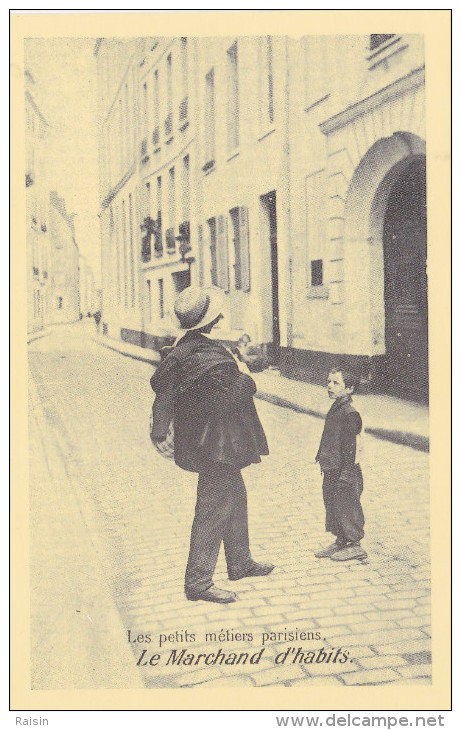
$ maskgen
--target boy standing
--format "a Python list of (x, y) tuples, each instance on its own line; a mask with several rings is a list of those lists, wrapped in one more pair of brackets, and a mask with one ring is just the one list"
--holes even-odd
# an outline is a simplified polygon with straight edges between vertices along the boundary
[(350, 400), (358, 385), (358, 379), (354, 374), (343, 369), (333, 368), (328, 377), (328, 396), (334, 401), (326, 417), (324, 429), (316, 459), (319, 463), (323, 477), (323, 495), (326, 512), (326, 530), (336, 536), (336, 542), (314, 554), (319, 558), (330, 558), (336, 561), (367, 558), (367, 554), (359, 544), (364, 535), (364, 514), (359, 500), (363, 489), (363, 480), (360, 466), (356, 461), (357, 438), (362, 430), (362, 419)]

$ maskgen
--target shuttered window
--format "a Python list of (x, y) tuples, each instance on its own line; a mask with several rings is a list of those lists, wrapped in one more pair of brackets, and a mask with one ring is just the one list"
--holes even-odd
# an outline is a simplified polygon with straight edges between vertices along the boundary
[(203, 226), (198, 224), (198, 262), (199, 286), (203, 287), (205, 283), (204, 280), (204, 257), (203, 234)]
[(210, 270), (211, 284), (214, 286), (218, 286), (217, 263), (216, 245), (217, 241), (216, 232), (216, 219), (211, 217), (207, 222), (209, 230), (209, 237), (210, 259)]
[(230, 212), (233, 229), (234, 265), (234, 285), (236, 290), (241, 290), (245, 292), (250, 292), (250, 267), (249, 244), (248, 209), (245, 207), (235, 207)]
[(227, 225), (227, 216), (222, 215), (218, 217), (217, 234), (217, 245), (216, 249), (217, 261), (217, 283), (220, 288), (227, 292), (229, 291), (230, 282), (229, 281), (229, 265), (228, 248)]

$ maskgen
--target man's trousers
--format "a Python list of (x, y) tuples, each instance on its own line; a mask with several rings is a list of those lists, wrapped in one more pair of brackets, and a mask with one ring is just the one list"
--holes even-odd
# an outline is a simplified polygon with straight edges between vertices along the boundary
[(247, 498), (245, 485), (239, 469), (223, 463), (212, 463), (199, 473), (196, 508), (191, 532), (190, 549), (185, 578), (185, 594), (199, 594), (213, 586), (213, 576), (217, 561), (221, 543), (223, 541), (228, 572), (236, 574), (243, 573), (251, 561), (249, 546)]

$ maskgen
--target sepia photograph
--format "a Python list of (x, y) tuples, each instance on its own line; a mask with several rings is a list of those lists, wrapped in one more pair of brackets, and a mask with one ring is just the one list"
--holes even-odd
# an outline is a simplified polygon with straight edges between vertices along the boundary
[[(449, 367), (448, 302), (435, 267), (450, 265), (449, 223), (439, 214), (437, 190), (449, 190), (449, 138), (436, 143), (429, 111), (436, 73), (450, 73), (442, 53), (439, 70), (431, 66), (435, 46), (450, 45), (450, 11), (351, 11), (338, 23), (340, 11), (278, 11), (274, 14), (223, 11), (172, 15), (157, 13), (66, 16), (12, 16), (16, 35), (11, 80), (23, 115), (14, 134), (21, 180), (22, 286), (13, 296), (28, 328), (22, 382), (26, 436), (21, 446), (21, 492), (26, 503), (23, 580), (28, 658), (14, 687), (19, 709), (46, 709), (49, 691), (57, 709), (89, 709), (79, 692), (103, 692), (91, 707), (117, 708), (104, 690), (115, 690), (124, 708), (124, 690), (141, 692), (145, 709), (300, 707), (344, 707), (352, 687), (363, 692), (363, 707), (450, 708), (449, 548), (443, 535), (449, 524), (450, 475), (433, 467), (450, 453), (446, 372), (433, 365), (432, 354)], [(441, 85), (443, 121), (448, 127), (449, 103)], [(432, 167), (431, 151), (446, 164)]]

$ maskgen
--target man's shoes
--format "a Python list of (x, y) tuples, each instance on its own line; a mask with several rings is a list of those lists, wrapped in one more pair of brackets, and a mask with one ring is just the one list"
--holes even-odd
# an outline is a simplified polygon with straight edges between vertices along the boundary
[(367, 554), (365, 550), (357, 543), (353, 543), (349, 545), (331, 555), (331, 560), (338, 561), (345, 561), (353, 559), (363, 560), (363, 559), (367, 558)]
[(253, 561), (249, 565), (243, 572), (239, 573), (235, 573), (229, 572), (228, 575), (230, 581), (236, 581), (248, 577), (260, 577), (265, 576), (269, 574), (274, 570), (275, 566), (269, 563), (258, 563)]
[(328, 558), (339, 551), (343, 551), (347, 544), (348, 543), (342, 542), (337, 540), (330, 545), (320, 550), (315, 553), (315, 557), (320, 558)]
[(236, 594), (234, 592), (220, 589), (215, 586), (212, 586), (208, 589), (199, 593), (186, 593), (186, 598), (191, 601), (199, 601), (199, 600), (218, 603), (226, 604), (235, 602), (237, 598)]

